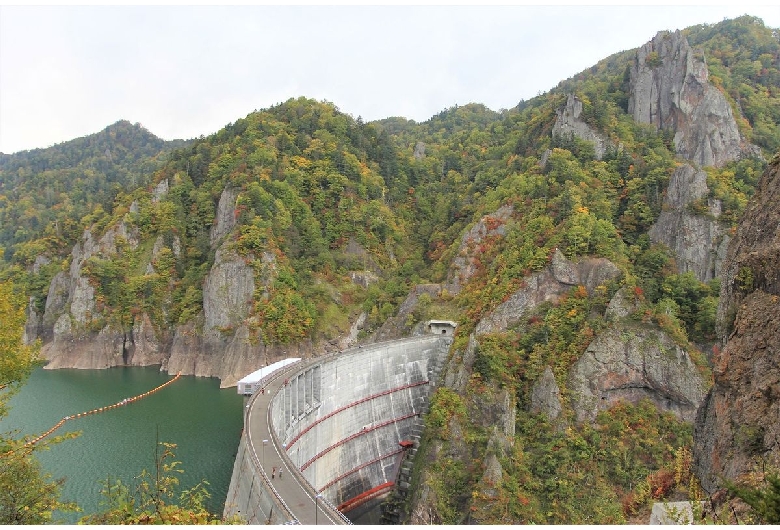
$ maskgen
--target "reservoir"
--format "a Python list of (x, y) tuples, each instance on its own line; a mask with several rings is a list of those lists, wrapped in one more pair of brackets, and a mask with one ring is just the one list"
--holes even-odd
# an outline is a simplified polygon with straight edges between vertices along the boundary
[[(154, 471), (155, 441), (177, 444), (175, 461), (181, 462), (180, 489), (188, 489), (204, 479), (209, 483), (206, 487), (211, 496), (206, 505), (210, 512), (221, 515), (243, 426), (243, 397), (237, 394), (235, 388), (220, 389), (218, 379), (182, 376), (177, 381), (142, 399), (121, 407), (66, 422), (53, 436), (74, 432), (82, 433), (76, 438), (51, 446), (50, 450), (35, 452), (44, 470), (55, 478), (66, 478), (60, 499), (77, 503), (84, 512), (75, 514), (55, 514), (65, 523), (76, 523), (81, 516), (99, 511), (103, 499), (100, 492), (106, 479), (114, 483), (118, 479), (132, 488), (142, 470)], [(9, 415), (0, 422), (0, 431), (6, 432), (18, 429), (15, 439), (25, 434), (38, 435), (48, 430), (64, 417), (113, 404), (153, 389), (174, 378), (156, 368), (118, 367), (105, 370), (35, 370), (26, 384), (11, 401)]]

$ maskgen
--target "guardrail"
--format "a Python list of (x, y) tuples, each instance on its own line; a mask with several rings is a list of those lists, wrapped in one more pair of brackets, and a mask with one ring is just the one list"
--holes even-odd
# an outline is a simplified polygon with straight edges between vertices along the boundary
[[(320, 495), (308, 481), (289, 457), (284, 447), (280, 442), (271, 420), (271, 408), (269, 405), (266, 419), (274, 446), (281, 450), (277, 451), (295, 479), (298, 483), (315, 503), (320, 503), (323, 507), (323, 515), (327, 516), (335, 525), (334, 517), (340, 520), (342, 524), (352, 525), (352, 522), (329, 501)], [(299, 364), (290, 365), (296, 367), (295, 371), (302, 372), (311, 366), (321, 362), (322, 358), (318, 357), (310, 361)]]
[[(260, 461), (257, 455), (251, 435), (250, 422), (250, 412), (259, 393), (255, 392), (250, 399), (245, 409), (245, 416), (244, 420), (248, 449), (250, 451), (253, 464), (260, 475), (267, 489), (272, 495), (277, 502), (281, 510), (286, 513), (292, 524), (300, 524), (292, 511), (278, 492), (268, 478)], [(264, 386), (292, 370), (300, 363), (294, 363), (263, 378)], [(269, 422), (269, 429), (274, 436), (273, 428)]]
[[(261, 379), (262, 387), (267, 388), (269, 383), (284, 375), (290, 378), (317, 364), (326, 363), (341, 355), (353, 353), (363, 350), (375, 350), (405, 342), (417, 342), (424, 338), (441, 345), (441, 341), (451, 342), (452, 338), (448, 340), (438, 336), (421, 336), (409, 338), (382, 342), (358, 346), (316, 357), (289, 365)], [(319, 494), (303, 475), (296, 465), (290, 458), (278, 437), (271, 420), (271, 406), (267, 410), (266, 416), (272, 441), (284, 463), (295, 479), (312, 500), (322, 508), (322, 514), (336, 524), (335, 519), (343, 524), (352, 525), (352, 522), (327, 499)], [(247, 432), (248, 448), (252, 453), (252, 460), (256, 468), (260, 473), (265, 484), (278, 502), (279, 506), (289, 516), (291, 524), (300, 524), (295, 515), (276, 490), (264, 471), (254, 448), (249, 431), (249, 419), (251, 410), (255, 400), (259, 394), (255, 392), (250, 399), (245, 410), (245, 431)], [(278, 389), (271, 399), (275, 399), (279, 393)]]

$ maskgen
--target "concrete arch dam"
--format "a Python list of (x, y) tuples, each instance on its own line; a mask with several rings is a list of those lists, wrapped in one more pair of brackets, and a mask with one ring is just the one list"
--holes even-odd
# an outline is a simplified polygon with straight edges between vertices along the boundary
[(401, 464), (409, 449), (413, 450), (422, 427), (422, 418), (452, 341), (451, 336), (425, 335), (417, 337), (364, 346), (290, 365), (262, 380), (263, 391), (255, 392), (246, 406), (244, 431), (241, 438), (224, 510), (224, 516), (239, 515), (250, 524), (351, 524), (345, 514), (352, 518), (391, 492), (398, 479)]

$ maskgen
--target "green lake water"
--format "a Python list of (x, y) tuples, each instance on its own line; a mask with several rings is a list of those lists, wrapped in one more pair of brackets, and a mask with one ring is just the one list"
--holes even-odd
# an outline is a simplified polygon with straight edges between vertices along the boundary
[[(142, 469), (153, 470), (155, 441), (176, 443), (176, 460), (181, 462), (180, 486), (186, 489), (206, 479), (211, 497), (206, 505), (210, 511), (221, 515), (243, 426), (242, 414), (243, 399), (234, 388), (220, 389), (218, 379), (183, 376), (171, 385), (141, 400), (109, 411), (66, 422), (55, 434), (78, 431), (81, 435), (36, 453), (44, 469), (55, 478), (66, 478), (61, 499), (76, 502), (84, 511), (80, 514), (58, 514), (64, 523), (74, 523), (84, 514), (93, 513), (100, 508), (102, 481), (119, 479), (131, 486)], [(153, 389), (173, 378), (156, 368), (119, 367), (106, 370), (35, 370), (27, 383), (11, 401), (9, 415), (0, 422), (0, 432), (18, 429), (21, 434), (39, 434), (48, 430), (63, 417), (109, 405)]]

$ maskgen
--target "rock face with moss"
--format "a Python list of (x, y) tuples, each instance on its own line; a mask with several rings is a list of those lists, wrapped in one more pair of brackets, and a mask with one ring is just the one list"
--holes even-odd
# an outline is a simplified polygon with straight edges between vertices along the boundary
[(668, 335), (659, 330), (618, 323), (595, 338), (571, 370), (569, 385), (571, 391), (572, 403), (578, 421), (593, 421), (599, 411), (608, 409), (621, 401), (636, 403), (643, 399), (650, 399), (661, 410), (673, 412), (681, 419), (692, 422), (706, 391), (705, 380), (687, 352), (673, 341)]
[(593, 144), (596, 158), (600, 160), (605, 154), (608, 141), (590, 127), (581, 117), (583, 110), (583, 102), (573, 94), (569, 94), (565, 105), (557, 111), (557, 117), (552, 130), (553, 136), (560, 136), (564, 137), (571, 136), (578, 138)]
[[(267, 288), (276, 276), (275, 255), (266, 251), (259, 259), (262, 270), (257, 271), (233, 248), (235, 244), (231, 236), (236, 227), (235, 212), (236, 192), (228, 188), (222, 193), (210, 238), (211, 246), (215, 253), (214, 262), (203, 283), (202, 310), (189, 321), (166, 330), (156, 327), (148, 313), (129, 314), (118, 317), (107, 314), (96, 288), (96, 278), (89, 273), (90, 260), (99, 260), (113, 267), (124, 267), (120, 253), (123, 246), (135, 252), (140, 243), (138, 229), (131, 223), (118, 221), (97, 239), (90, 230), (85, 231), (80, 243), (73, 248), (69, 271), (56, 274), (50, 285), (44, 315), (38, 318), (32, 306), (28, 311), (36, 324), (29, 326), (28, 341), (40, 336), (46, 342), (41, 352), (48, 362), (46, 369), (66, 368), (101, 369), (122, 365), (135, 366), (159, 365), (167, 372), (219, 378), (223, 387), (235, 385), (240, 378), (262, 366), (283, 357), (303, 356), (312, 354), (313, 346), (310, 340), (282, 345), (267, 346), (252, 335), (252, 309), (258, 284)], [(180, 257), (181, 245), (176, 235), (168, 238), (157, 236), (149, 256), (136, 265), (150, 276), (155, 274), (154, 259), (166, 250), (174, 261)], [(162, 305), (170, 304), (169, 295)]]
[(200, 376), (215, 376), (221, 378), (223, 386), (230, 386), (257, 366), (258, 346), (252, 343), (246, 320), (250, 313), (255, 287), (253, 270), (234, 252), (221, 248), (217, 252), (214, 265), (204, 281), (203, 294), (203, 314), (199, 319), (202, 323), (202, 331), (195, 336), (188, 334), (192, 331), (190, 325), (177, 328), (166, 367), (170, 373), (180, 372)]
[(684, 35), (679, 31), (658, 33), (652, 40), (637, 50), (634, 64), (631, 70), (631, 84), (628, 107), (629, 112), (637, 122), (650, 124), (659, 129), (668, 130), (674, 134), (674, 144), (677, 154), (701, 166), (722, 166), (725, 162), (738, 159), (745, 150), (750, 150), (741, 137), (731, 108), (723, 94), (709, 82), (709, 74), (703, 53), (692, 49)]
[(718, 333), (724, 345), (713, 357), (714, 384), (698, 414), (695, 431), (695, 464), (697, 473), (705, 489), (710, 493), (722, 485), (722, 479), (732, 480), (749, 471), (758, 461), (780, 465), (780, 348), (777, 341), (780, 334), (780, 211), (780, 158), (776, 155), (761, 180), (756, 194), (751, 200), (731, 242), (724, 265), (718, 313)]
[[(728, 246), (729, 237), (718, 221), (721, 211), (720, 200), (710, 199), (706, 173), (687, 164), (677, 166), (671, 177), (660, 216), (649, 232), (649, 236), (654, 243), (663, 243), (675, 252), (679, 273), (692, 272), (701, 281), (705, 282), (717, 277)], [(703, 211), (696, 212), (697, 206)]]
[(487, 237), (502, 237), (505, 232), (505, 226), (512, 214), (513, 210), (512, 206), (503, 206), (492, 214), (484, 216), (468, 231), (462, 237), (456, 256), (452, 262), (448, 276), (446, 287), (450, 293), (457, 294), (473, 275), (475, 270), (475, 258), (479, 254), (478, 247)]
[(590, 294), (599, 286), (620, 276), (620, 270), (608, 260), (603, 258), (587, 258), (575, 263), (566, 259), (560, 251), (556, 249), (549, 266), (543, 270), (528, 277), (523, 286), (478, 323), (475, 331), (477, 335), (505, 330), (518, 323), (521, 318), (543, 302), (554, 302), (574, 286), (583, 285)]
[[(531, 393), (530, 413), (535, 414), (544, 414), (549, 420), (554, 421), (558, 419), (563, 409), (561, 398), (561, 393), (554, 376), (551, 367), (548, 365), (533, 387)], [(564, 428), (564, 422), (558, 422), (557, 427)]]
[[(437, 399), (458, 411), (437, 428), (437, 434), (423, 452), (427, 461), (435, 462), (434, 466), (425, 468), (421, 474), (419, 487), (415, 493), (409, 523), (414, 524), (439, 524), (443, 522), (439, 510), (442, 505), (456, 506), (470, 503), (469, 491), (457, 491), (457, 498), (443, 499), (441, 490), (435, 485), (441, 465), (453, 467), (456, 474), (466, 474), (465, 470), (475, 459), (481, 459), (484, 471), (479, 484), (487, 496), (495, 493), (494, 488), (501, 483), (504, 471), (497, 457), (504, 458), (511, 454), (516, 432), (516, 396), (506, 388), (500, 388), (494, 384), (487, 384), (477, 393), (466, 396), (478, 345), (477, 341), (472, 334), (464, 351), (455, 351), (444, 369), (444, 386)], [(486, 434), (486, 445), (469, 441), (470, 435), (475, 429)]]
[(89, 229), (85, 231), (80, 243), (73, 248), (69, 272), (61, 272), (55, 276), (51, 283), (40, 330), (42, 338), (47, 341), (42, 350), (43, 357), (49, 361), (46, 368), (105, 368), (125, 364), (143, 365), (158, 364), (162, 361), (157, 342), (149, 333), (150, 325), (147, 315), (136, 315), (129, 324), (130, 329), (126, 331), (115, 325), (92, 320), (99, 311), (95, 289), (83, 269), (90, 257), (115, 256), (120, 245), (127, 245), (131, 248), (138, 247), (138, 233), (123, 222), (119, 222), (97, 240)]

